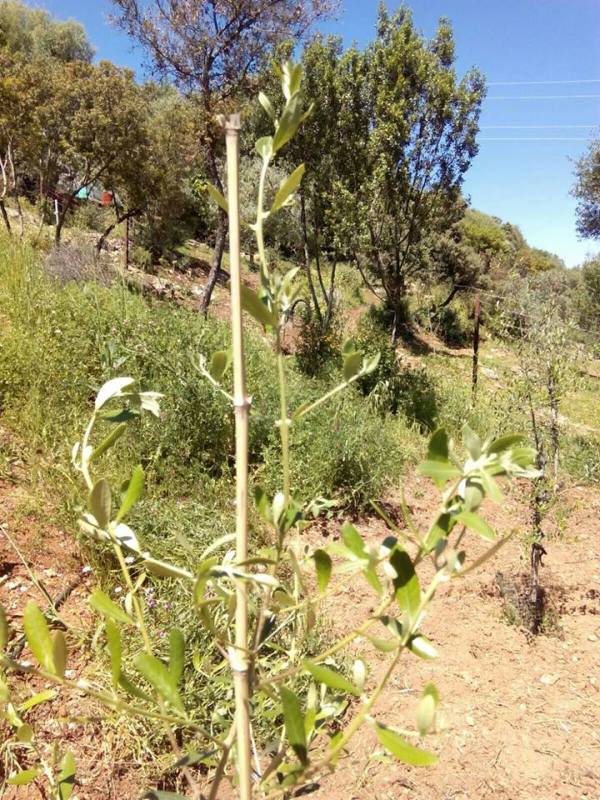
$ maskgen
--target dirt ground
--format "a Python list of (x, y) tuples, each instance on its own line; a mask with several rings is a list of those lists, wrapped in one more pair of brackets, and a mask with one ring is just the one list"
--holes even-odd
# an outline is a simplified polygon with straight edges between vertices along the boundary
[[(439, 766), (414, 769), (385, 758), (367, 728), (356, 737), (334, 776), (323, 779), (314, 800), (383, 800), (403, 798), (421, 800), (600, 800), (600, 495), (589, 487), (565, 490), (547, 526), (547, 553), (541, 575), (548, 599), (548, 634), (532, 638), (520, 627), (507, 621), (495, 574), (516, 577), (527, 571), (527, 554), (518, 534), (479, 572), (441, 588), (432, 605), (423, 630), (439, 650), (439, 659), (425, 662), (409, 654), (403, 660), (374, 716), (397, 728), (412, 728), (417, 701), (423, 684), (432, 679), (443, 697), (439, 731), (423, 743), (439, 754)], [(41, 581), (52, 598), (71, 585), (73, 590), (59, 610), (66, 622), (82, 630), (91, 625), (85, 598), (94, 584), (73, 544), (72, 534), (46, 522), (40, 511), (37, 493), (20, 475), (18, 481), (0, 481), (0, 599), (17, 629), (26, 599), (33, 598), (42, 604), (44, 600), (6, 534), (16, 543), (36, 578)], [(80, 698), (61, 691), (52, 703), (37, 707), (30, 717), (42, 736), (68, 742), (76, 754), (79, 783), (72, 800), (132, 800), (140, 796), (142, 765), (124, 751), (116, 731), (97, 721), (94, 708)], [(343, 621), (340, 630), (370, 610), (373, 596), (359, 580), (332, 600), (331, 615)], [(488, 507), (488, 517), (502, 533), (525, 530), (527, 519), (526, 499), (517, 490), (499, 507)], [(408, 502), (417, 520), (425, 522), (434, 510), (434, 495), (425, 479), (414, 479), (407, 488)], [(44, 797), (30, 786), (4, 792), (5, 800)], [(361, 526), (367, 538), (381, 538), (386, 532), (382, 522), (372, 519)], [(74, 651), (73, 676), (84, 675), (90, 655)], [(384, 669), (383, 655), (371, 650), (371, 681)], [(317, 527), (307, 534), (311, 541), (331, 541), (332, 531)], [(28, 683), (22, 686), (23, 697), (43, 687)], [(469, 553), (480, 554), (482, 545), (472, 539)]]
[[(441, 730), (422, 743), (440, 755), (436, 767), (410, 768), (383, 757), (374, 735), (365, 728), (352, 745), (349, 756), (335, 775), (324, 780), (314, 800), (352, 800), (409, 798), (415, 800), (600, 800), (600, 497), (591, 489), (574, 488), (562, 495), (559, 514), (547, 525), (548, 543), (541, 580), (547, 592), (549, 634), (533, 638), (516, 625), (507, 622), (496, 580), (497, 571), (516, 578), (527, 571), (527, 554), (517, 535), (480, 571), (440, 588), (422, 630), (436, 646), (440, 658), (425, 662), (409, 654), (401, 664), (374, 716), (392, 727), (413, 729), (416, 706), (423, 684), (434, 681), (442, 698)], [(487, 517), (503, 533), (522, 528), (527, 518), (522, 498), (517, 493), (500, 508), (487, 506)], [(410, 507), (423, 520), (430, 515), (429, 490), (424, 480), (415, 482), (408, 493)], [(337, 610), (368, 608), (372, 594), (355, 585), (336, 601)], [(374, 679), (383, 668), (383, 663), (374, 669)], [(475, 556), (479, 553), (479, 543), (473, 542)], [(382, 658), (373, 650), (372, 659)]]

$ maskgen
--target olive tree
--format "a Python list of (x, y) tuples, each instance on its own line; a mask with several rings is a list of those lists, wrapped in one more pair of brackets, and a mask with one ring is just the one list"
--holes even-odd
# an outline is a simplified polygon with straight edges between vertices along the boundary
[[(332, 8), (331, 0), (281, 0), (275, 3), (270, 0), (242, 0), (232, 3), (221, 0), (157, 0), (147, 3), (136, 0), (114, 0), (117, 24), (142, 46), (156, 71), (174, 81), (187, 92), (197, 95), (204, 123), (200, 141), (204, 154), (207, 177), (222, 193), (223, 187), (219, 156), (222, 152), (222, 137), (214, 121), (215, 114), (227, 110), (234, 101), (238, 101), (251, 80), (277, 44), (288, 39), (299, 40), (314, 22), (324, 17)], [(227, 216), (221, 208), (218, 215), (213, 258), (201, 305), (203, 312), (207, 311), (220, 268), (227, 235)]]

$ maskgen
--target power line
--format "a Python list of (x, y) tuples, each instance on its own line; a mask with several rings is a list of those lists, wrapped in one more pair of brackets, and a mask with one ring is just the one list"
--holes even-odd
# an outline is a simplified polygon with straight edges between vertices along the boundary
[(508, 86), (531, 85), (556, 85), (579, 84), (587, 84), (600, 83), (600, 78), (598, 79), (576, 79), (542, 80), (508, 81), (494, 81), (486, 83), (489, 86)]
[(568, 99), (587, 99), (600, 98), (600, 94), (568, 94), (566, 95), (537, 95), (515, 96), (495, 96), (487, 97), (486, 100), (494, 101), (529, 100), (545, 100)]
[(564, 142), (569, 141), (588, 142), (593, 140), (592, 137), (481, 137), (478, 141), (514, 142)]
[(511, 124), (507, 125), (484, 125), (480, 126), (480, 129), (555, 129), (587, 129), (600, 126), (600, 121), (595, 123), (585, 124), (578, 124), (574, 125), (570, 124), (560, 125), (561, 124), (525, 125), (515, 125)]

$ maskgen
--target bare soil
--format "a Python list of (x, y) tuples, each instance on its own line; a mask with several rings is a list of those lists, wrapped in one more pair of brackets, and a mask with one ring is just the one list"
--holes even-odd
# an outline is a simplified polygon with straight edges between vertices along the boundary
[[(479, 572), (441, 588), (432, 605), (423, 630), (439, 650), (439, 659), (425, 662), (409, 654), (403, 660), (374, 716), (387, 724), (404, 729), (414, 728), (414, 715), (422, 685), (431, 680), (438, 686), (443, 704), (437, 732), (422, 743), (439, 754), (439, 766), (414, 769), (384, 757), (372, 733), (366, 728), (354, 739), (336, 774), (323, 780), (313, 796), (317, 800), (382, 800), (404, 798), (421, 800), (600, 800), (600, 498), (594, 489), (577, 487), (563, 492), (547, 527), (547, 554), (541, 574), (547, 597), (547, 634), (533, 638), (518, 625), (508, 623), (495, 577), (498, 571), (517, 580), (527, 572), (528, 560), (523, 538), (528, 517), (525, 493), (517, 487), (501, 506), (486, 507), (487, 516), (502, 534), (515, 529), (518, 534)], [(93, 625), (86, 598), (93, 585), (93, 575), (86, 573), (72, 534), (49, 521), (56, 517), (40, 493), (18, 469), (13, 480), (0, 481), (0, 598), (17, 630), (25, 602), (31, 597), (44, 607), (44, 598), (5, 534), (10, 534), (35, 577), (54, 598), (68, 586), (75, 586), (58, 613), (76, 632), (69, 634), (72, 678), (86, 674), (92, 659), (87, 645)], [(78, 763), (78, 781), (73, 800), (135, 800), (143, 789), (150, 756), (128, 752), (116, 726), (101, 721), (99, 710), (81, 696), (61, 690), (54, 701), (34, 708), (29, 717), (41, 741), (69, 742)], [(333, 598), (328, 610), (335, 628), (342, 633), (372, 608), (373, 597), (367, 584), (357, 580)], [(406, 489), (408, 502), (417, 521), (424, 523), (435, 511), (435, 494), (425, 479), (415, 478)], [(330, 541), (338, 533), (336, 527), (319, 525), (305, 534), (311, 543)], [(388, 532), (377, 518), (358, 523), (366, 537), (379, 540)], [(42, 798), (43, 794), (34, 786), (5, 790), (5, 800)], [(369, 649), (369, 680), (375, 681), (384, 668), (384, 655)], [(44, 687), (27, 679), (18, 688), (22, 700)], [(478, 556), (484, 548), (475, 538), (469, 542), (469, 556)], [(22, 754), (13, 751), (11, 769)]]

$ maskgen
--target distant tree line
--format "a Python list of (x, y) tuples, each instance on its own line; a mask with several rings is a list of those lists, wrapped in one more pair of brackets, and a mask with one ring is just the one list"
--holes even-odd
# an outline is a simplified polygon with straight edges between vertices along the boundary
[[(137, 83), (132, 72), (105, 61), (93, 63), (94, 51), (81, 24), (59, 21), (16, 0), (0, 2), (0, 212), (8, 229), (13, 225), (5, 208), (10, 196), (19, 210), (22, 196), (35, 203), (42, 219), (50, 219), (52, 197), (60, 186), (61, 200), (55, 235), (57, 245), (80, 192), (96, 184), (113, 194), (114, 217), (97, 242), (100, 248), (114, 227), (129, 217), (139, 218), (139, 241), (156, 258), (191, 236), (210, 242), (215, 249), (201, 307), (206, 311), (219, 272), (227, 236), (227, 216), (209, 203), (203, 188), (208, 181), (223, 190), (222, 136), (215, 115), (240, 108), (244, 118), (242, 204), (249, 204), (257, 167), (250, 143), (265, 130), (277, 78), (272, 65), (290, 54), (314, 24), (332, 12), (331, 0), (224, 2), (114, 0), (116, 23), (142, 47), (155, 80)], [(422, 36), (405, 6), (391, 14), (381, 4), (373, 41), (365, 49), (344, 48), (340, 38), (314, 35), (304, 43), (305, 96), (313, 111), (273, 172), (276, 177), (302, 161), (306, 166), (305, 178), (286, 222), (273, 221), (269, 237), (280, 253), (301, 263), (307, 279), (309, 315), (324, 336), (336, 318), (338, 264), (350, 262), (381, 302), (393, 337), (405, 321), (407, 296), (421, 285), (440, 286), (439, 308), (447, 307), (460, 292), (495, 287), (514, 278), (564, 269), (563, 263), (553, 254), (529, 246), (517, 227), (469, 207), (461, 191), (464, 176), (477, 152), (477, 132), (486, 83), (476, 68), (459, 77), (455, 67), (455, 44), (450, 24), (443, 18), (431, 40)], [(598, 149), (578, 165), (579, 231), (598, 231)], [(592, 267), (587, 266), (580, 296), (593, 294)], [(252, 100), (261, 90), (260, 104)]]

